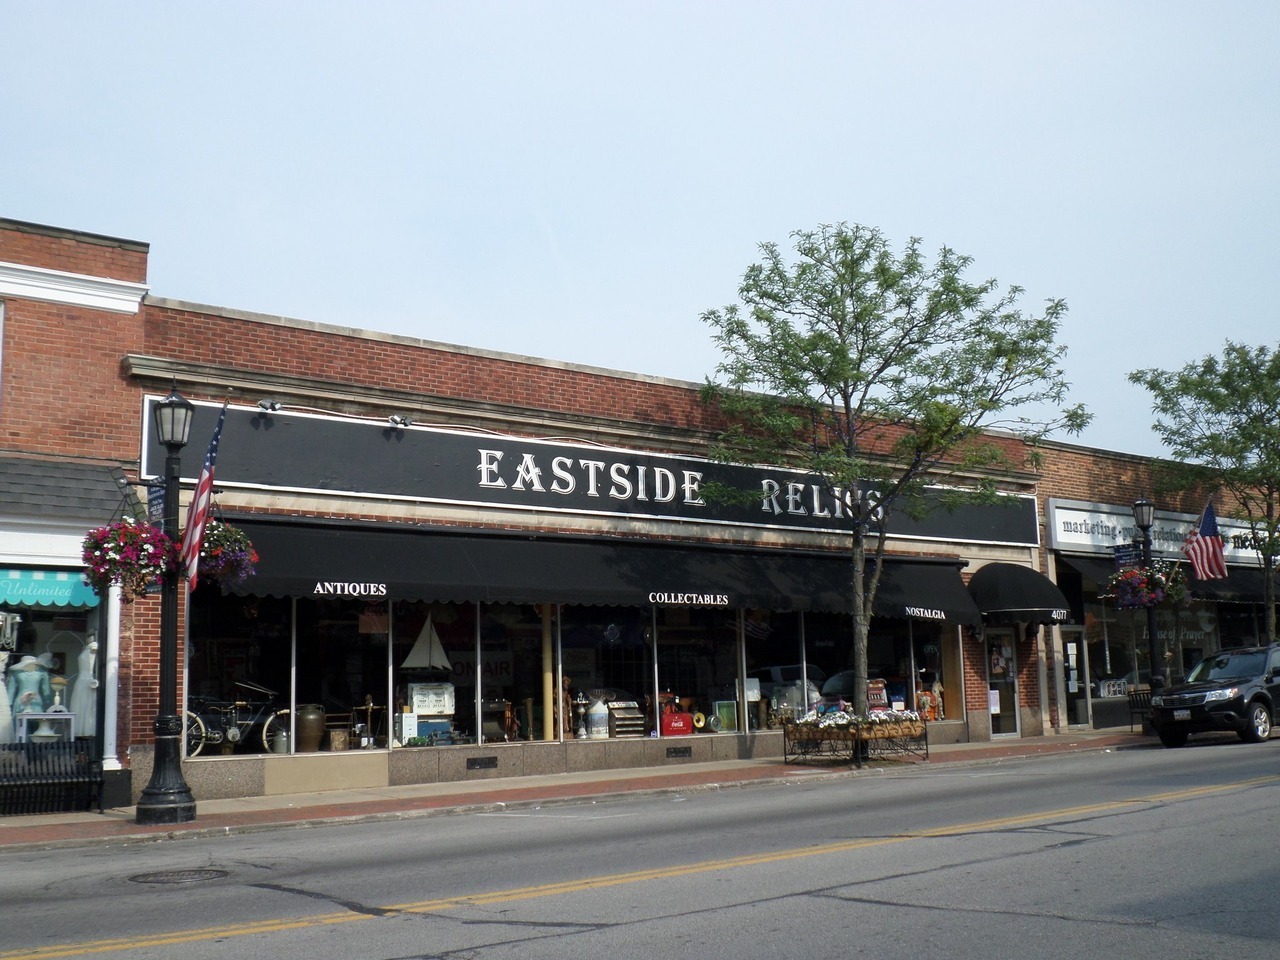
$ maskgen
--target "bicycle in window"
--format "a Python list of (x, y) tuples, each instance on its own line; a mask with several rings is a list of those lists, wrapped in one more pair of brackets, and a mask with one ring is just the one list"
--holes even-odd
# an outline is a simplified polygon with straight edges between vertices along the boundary
[(292, 710), (279, 708), (275, 691), (249, 681), (236, 681), (236, 685), (247, 692), (245, 699), (227, 700), (204, 696), (189, 696), (185, 716), (185, 732), (186, 754), (188, 758), (197, 756), (208, 746), (240, 748), (249, 744), (255, 752), (258, 744), (267, 752), (288, 752), (293, 736)]

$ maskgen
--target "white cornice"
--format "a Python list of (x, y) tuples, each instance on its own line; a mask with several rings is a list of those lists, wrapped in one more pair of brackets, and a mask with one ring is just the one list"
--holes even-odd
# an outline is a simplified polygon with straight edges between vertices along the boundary
[(0, 262), (0, 298), (9, 297), (43, 301), (122, 313), (136, 313), (149, 287), (143, 284), (71, 273), (5, 262)]

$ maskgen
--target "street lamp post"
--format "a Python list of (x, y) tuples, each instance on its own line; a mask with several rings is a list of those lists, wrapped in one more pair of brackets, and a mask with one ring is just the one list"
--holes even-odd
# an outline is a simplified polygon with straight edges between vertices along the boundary
[[(1142, 534), (1142, 560), (1144, 568), (1149, 572), (1153, 561), (1153, 546), (1151, 532), (1154, 520), (1154, 504), (1151, 500), (1141, 499), (1134, 502), (1132, 510), (1135, 522)], [(1156, 612), (1153, 606), (1146, 606), (1150, 666), (1149, 685), (1153, 691), (1156, 686), (1157, 671), (1160, 663), (1158, 653), (1157, 624)]]
[[(136, 822), (140, 824), (172, 824), (189, 822), (195, 818), (195, 801), (181, 770), (181, 742), (183, 726), (177, 707), (177, 612), (179, 571), (175, 569), (163, 577), (161, 595), (159, 682), (159, 703), (154, 725), (154, 761), (150, 782), (142, 792), (136, 808)], [(187, 443), (194, 407), (176, 392), (176, 384), (168, 397), (156, 403), (153, 409), (157, 437), (166, 450), (163, 496), (163, 530), (170, 538), (177, 539), (180, 452)]]

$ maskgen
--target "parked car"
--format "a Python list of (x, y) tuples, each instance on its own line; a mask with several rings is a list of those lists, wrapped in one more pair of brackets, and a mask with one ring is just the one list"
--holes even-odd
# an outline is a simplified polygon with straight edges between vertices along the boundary
[[(804, 665), (798, 663), (759, 668), (748, 671), (747, 678), (759, 680), (760, 694), (771, 701), (775, 709), (790, 708), (797, 716), (808, 710), (819, 698), (820, 685), (827, 679), (824, 671), (812, 664)], [(802, 669), (807, 676), (807, 691), (802, 676)]]
[[(834, 674), (823, 683), (821, 687), (818, 708), (820, 712), (824, 709), (838, 708), (842, 704), (852, 704), (855, 700), (856, 688), (859, 682), (857, 672), (853, 670), (845, 670)], [(866, 681), (862, 681), (865, 688)]]
[(1180, 683), (1156, 691), (1152, 696), (1149, 720), (1165, 747), (1183, 746), (1192, 732), (1233, 731), (1245, 742), (1263, 742), (1269, 738), (1277, 707), (1280, 703), (1280, 643), (1268, 646), (1246, 647), (1223, 650), (1201, 659)]

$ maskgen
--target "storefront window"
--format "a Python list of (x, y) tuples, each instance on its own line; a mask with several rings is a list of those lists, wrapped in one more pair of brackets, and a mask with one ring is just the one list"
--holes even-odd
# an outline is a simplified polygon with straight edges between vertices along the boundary
[(574, 713), (573, 732), (575, 738), (585, 734), (591, 738), (647, 736), (654, 727), (655, 705), (653, 686), (652, 628), (648, 610), (631, 607), (575, 607), (562, 607), (561, 645), (563, 682)]
[(716, 732), (737, 732), (745, 725), (745, 709), (740, 710), (738, 694), (738, 652), (736, 612), (732, 610), (672, 607), (657, 610), (657, 659), (659, 696), (674, 696), (687, 712), (692, 713), (699, 728)]
[(196, 590), (190, 597), (188, 641), (186, 647), (186, 750), (188, 756), (213, 756), (265, 752), (270, 749), (289, 750), (290, 724), (283, 724), (273, 731), (272, 717), (290, 709), (292, 649), (292, 601), (284, 598), (225, 597), (213, 589)]
[[(1150, 646), (1147, 609), (1117, 609), (1107, 600), (1086, 603), (1086, 637), (1093, 697), (1101, 698), (1124, 696), (1135, 685), (1146, 686), (1150, 681)], [(1194, 602), (1185, 607), (1156, 609), (1157, 649), (1162, 652), (1166, 662), (1158, 667), (1162, 674), (1166, 669), (1171, 679), (1179, 679), (1200, 658), (1220, 648), (1217, 604)]]
[(297, 641), (295, 711), (297, 715), (296, 748), (302, 752), (313, 748), (303, 733), (304, 707), (318, 704), (324, 712), (324, 735), (318, 748), (337, 749), (368, 746), (387, 746), (389, 736), (388, 697), (388, 650), (389, 616), (387, 603), (343, 598), (298, 599), (297, 604)]
[(802, 642), (803, 619), (801, 613), (773, 613), (753, 609), (744, 616), (744, 637), (746, 649), (748, 703), (765, 704), (747, 713), (752, 730), (759, 726), (760, 710), (773, 711), (776, 716), (797, 718), (803, 715), (817, 699), (819, 689), (827, 674), (815, 664), (805, 664)]
[(540, 698), (542, 619), (537, 609), (531, 606), (501, 604), (482, 606), (480, 644), (481, 734), (483, 743), (528, 739), (532, 724), (531, 719)]
[(804, 631), (806, 658), (807, 662), (818, 667), (822, 679), (811, 678), (819, 690), (826, 679), (850, 667), (852, 656), (852, 642), (853, 630), (851, 617), (843, 614), (821, 613), (805, 613), (804, 618)]
[(474, 618), (467, 615), (475, 606), (400, 602), (393, 605), (393, 712), (396, 722), (395, 741), (407, 746), (446, 745), (463, 741), (474, 723)]
[[(92, 624), (97, 616), (94, 610), (63, 608), (53, 611), (37, 607), (0, 604), (0, 701), (0, 742), (12, 742), (21, 736), (93, 738), (97, 730), (98, 690), (93, 685), (97, 649)], [(52, 727), (33, 723), (29, 730), (21, 714), (44, 715), (55, 711), (71, 718)]]
[[(505, 742), (522, 740), (643, 737), (694, 732), (662, 718), (677, 711), (704, 732), (742, 732), (758, 729), (784, 714), (799, 715), (812, 707), (826, 678), (846, 669), (852, 633), (848, 616), (717, 608), (517, 605), (318, 598), (235, 597), (199, 590), (191, 597), (186, 672), (189, 756)], [(959, 674), (958, 644), (941, 629), (921, 629), (907, 621), (877, 620), (870, 644), (871, 677), (884, 682), (888, 703), (928, 710), (940, 720), (953, 708), (946, 677)]]

